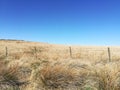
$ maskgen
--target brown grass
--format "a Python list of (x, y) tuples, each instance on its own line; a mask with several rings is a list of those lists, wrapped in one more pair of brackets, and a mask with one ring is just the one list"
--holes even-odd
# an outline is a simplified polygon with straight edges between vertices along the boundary
[(47, 86), (55, 88), (61, 87), (65, 87), (72, 83), (77, 77), (77, 73), (75, 69), (67, 67), (68, 66), (64, 66), (57, 64), (59, 65), (53, 65), (55, 66), (48, 65), (44, 67), (40, 70), (40, 76), (38, 76), (42, 78), (41, 79), (45, 86)]
[(99, 67), (95, 67), (95, 69), (93, 69), (94, 74), (91, 74), (95, 77), (93, 77), (96, 82), (97, 83), (99, 87), (98, 86), (98, 90), (120, 90), (120, 68), (118, 64), (112, 64), (114, 63), (110, 64), (107, 64), (103, 66)]
[[(108, 63), (108, 56), (107, 47), (98, 47), (78, 46), (72, 46), (72, 59), (70, 56), (69, 46), (60, 45), (56, 45), (44, 43), (39, 43), (20, 41), (6, 41), (2, 40), (1, 42), (0, 40), (0, 67), (1, 65), (0, 72), (0, 90), (5, 90), (7, 89), (3, 87), (8, 87), (9, 85), (9, 89), (14, 90), (18, 89), (23, 90), (60, 90), (111, 90), (120, 90), (120, 47), (110, 47), (111, 53), (111, 57), (112, 61)], [(5, 55), (5, 49), (6, 45), (8, 48), (8, 56)], [(25, 85), (24, 87), (20, 88), (18, 88), (22, 86)], [(29, 80), (29, 83), (25, 82)], [(14, 89), (12, 88), (10, 87), (14, 87)]]
[(10, 89), (11, 90), (13, 88), (14, 89), (15, 87), (16, 90), (20, 88), (20, 85), (21, 87), (24, 83), (25, 85), (25, 82), (21, 82), (19, 72), (18, 73), (19, 69), (19, 66), (18, 65), (8, 66), (7, 65), (5, 62), (0, 62), (0, 67), (1, 65), (0, 72), (0, 89), (2, 90), (6, 90)]

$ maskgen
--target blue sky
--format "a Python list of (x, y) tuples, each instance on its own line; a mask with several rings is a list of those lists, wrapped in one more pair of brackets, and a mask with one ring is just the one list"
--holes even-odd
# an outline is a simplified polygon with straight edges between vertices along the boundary
[(90, 45), (120, 45), (120, 1), (118, 0), (0, 0), (0, 38), (3, 39), (16, 39), (32, 41), (44, 42), (60, 44), (69, 44)]

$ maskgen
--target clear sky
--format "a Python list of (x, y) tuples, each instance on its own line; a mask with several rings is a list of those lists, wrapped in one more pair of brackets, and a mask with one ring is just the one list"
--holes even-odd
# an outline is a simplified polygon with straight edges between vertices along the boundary
[(120, 45), (120, 0), (0, 0), (0, 38), (3, 39), (16, 39), (33, 41), (44, 42), (60, 44), (69, 44), (90, 45)]

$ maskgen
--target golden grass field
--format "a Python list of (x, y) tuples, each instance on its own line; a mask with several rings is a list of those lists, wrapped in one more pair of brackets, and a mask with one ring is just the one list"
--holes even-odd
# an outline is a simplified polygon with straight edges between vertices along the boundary
[[(120, 90), (120, 47), (116, 46), (117, 47), (110, 46), (111, 60), (112, 61), (109, 61), (108, 52), (108, 46), (78, 46), (58, 45), (45, 43), (33, 42), (22, 41), (12, 40), (0, 40), (0, 90)], [(70, 46), (71, 48), (71, 56), (70, 53)]]

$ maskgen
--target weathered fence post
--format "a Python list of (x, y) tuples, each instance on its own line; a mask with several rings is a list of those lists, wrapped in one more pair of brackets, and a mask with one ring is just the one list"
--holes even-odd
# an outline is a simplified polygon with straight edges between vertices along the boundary
[(34, 53), (37, 60), (37, 49), (38, 48), (34, 47)]
[(70, 58), (72, 58), (72, 50), (70, 46), (69, 48), (70, 54)]
[(108, 48), (108, 52), (109, 62), (111, 62), (111, 54), (109, 46)]
[(6, 45), (5, 50), (5, 56), (8, 57), (8, 49)]

